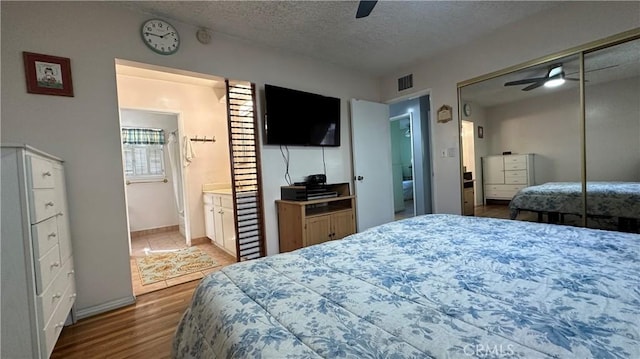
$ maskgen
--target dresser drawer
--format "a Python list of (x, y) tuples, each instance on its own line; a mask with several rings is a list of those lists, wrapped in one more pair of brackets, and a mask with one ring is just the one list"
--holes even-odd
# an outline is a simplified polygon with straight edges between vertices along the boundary
[(58, 243), (58, 238), (57, 217), (52, 217), (48, 219), (32, 226), (32, 236), (33, 246), (35, 254), (35, 258), (41, 258), (51, 248)]
[(526, 176), (522, 176), (514, 177), (516, 176), (505, 177), (505, 184), (511, 184), (515, 185), (520, 184), (527, 184), (527, 178)]
[(55, 278), (50, 286), (40, 295), (38, 295), (38, 309), (43, 319), (43, 323), (49, 322), (52, 316), (54, 311), (62, 300), (65, 293), (70, 288), (75, 292), (73, 263), (70, 259), (63, 267)]
[(503, 156), (505, 166), (507, 164), (525, 164), (526, 166), (527, 160), (527, 156), (525, 155), (505, 155), (507, 156)]
[(31, 185), (33, 189), (40, 188), (54, 188), (54, 182), (53, 163), (47, 160), (37, 157), (30, 156), (31, 181)]
[(33, 189), (31, 197), (31, 216), (32, 224), (34, 224), (51, 217), (56, 214), (56, 208), (55, 203), (56, 195), (54, 189)]
[(55, 309), (49, 321), (42, 330), (44, 341), (44, 346), (42, 349), (44, 350), (43, 357), (48, 358), (50, 357), (59, 336), (64, 326), (67, 317), (75, 301), (75, 287), (72, 285), (67, 288), (58, 305)]
[(523, 185), (485, 185), (484, 190), (484, 194), (485, 198), (494, 199), (511, 199), (518, 191), (527, 186)]
[(513, 162), (515, 163), (505, 163), (504, 168), (505, 172), (515, 170), (526, 170), (527, 168), (527, 166), (526, 162), (522, 163), (518, 162)]
[(521, 169), (523, 170), (511, 170), (505, 171), (505, 178), (516, 177), (527, 177), (527, 173), (526, 169)]
[(41, 294), (48, 286), (60, 271), (61, 265), (58, 245), (56, 244), (42, 257), (40, 259), (34, 260), (35, 266), (36, 288), (37, 294)]

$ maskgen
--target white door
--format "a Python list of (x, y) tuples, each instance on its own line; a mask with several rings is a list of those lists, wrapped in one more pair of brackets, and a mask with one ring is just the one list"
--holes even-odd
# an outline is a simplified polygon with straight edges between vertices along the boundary
[(393, 205), (393, 190), (389, 117), (389, 110), (388, 105), (360, 100), (351, 99), (352, 141), (353, 163), (356, 201), (356, 210), (357, 230), (360, 232), (368, 228), (393, 221), (394, 216)]

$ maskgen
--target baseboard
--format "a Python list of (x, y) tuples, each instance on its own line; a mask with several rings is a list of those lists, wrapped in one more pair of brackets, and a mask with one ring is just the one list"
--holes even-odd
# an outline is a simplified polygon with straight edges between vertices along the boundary
[(207, 237), (198, 237), (200, 238), (195, 238), (191, 239), (191, 243), (192, 245), (205, 244), (210, 244), (213, 242)]
[(87, 308), (75, 310), (76, 315), (76, 319), (81, 319), (93, 316), (129, 305), (134, 304), (135, 302), (135, 296), (130, 296), (105, 303)]
[(179, 225), (170, 225), (172, 226), (168, 226), (155, 228), (143, 230), (134, 231), (130, 232), (131, 238), (136, 238), (153, 234), (168, 232), (175, 232), (179, 231)]

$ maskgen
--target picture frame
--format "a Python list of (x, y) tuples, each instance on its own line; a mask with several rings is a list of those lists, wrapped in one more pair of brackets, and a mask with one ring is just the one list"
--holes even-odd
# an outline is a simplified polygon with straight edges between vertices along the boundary
[(27, 89), (27, 93), (74, 97), (73, 87), (70, 64), (70, 59), (56, 56), (27, 52), (23, 52), (23, 57), (26, 81)]
[(484, 133), (483, 128), (482, 126), (478, 126), (478, 138), (482, 139), (484, 137)]
[(437, 122), (440, 123), (446, 123), (452, 120), (452, 107), (448, 105), (443, 105), (438, 109), (437, 114)]

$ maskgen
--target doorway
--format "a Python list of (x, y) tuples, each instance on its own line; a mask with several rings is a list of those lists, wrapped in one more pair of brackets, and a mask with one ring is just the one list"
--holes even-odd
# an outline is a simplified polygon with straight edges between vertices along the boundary
[[(153, 123), (134, 122), (125, 124), (138, 130), (155, 132), (160, 140), (155, 151), (141, 152), (138, 157), (123, 153), (125, 168), (136, 168), (136, 163), (145, 163), (140, 168), (152, 168), (154, 177), (147, 181), (127, 178), (131, 186), (155, 185), (164, 189), (164, 196), (150, 195), (144, 200), (134, 202), (129, 194), (127, 199), (128, 219), (132, 232), (130, 237), (131, 269), (135, 295), (200, 278), (209, 272), (231, 263), (260, 256), (264, 251), (264, 236), (259, 167), (259, 151), (256, 145), (255, 90), (252, 84), (240, 81), (231, 82), (223, 78), (198, 74), (187, 74), (178, 70), (159, 68), (117, 59), (116, 66), (119, 106), (126, 119), (130, 114), (170, 118), (166, 127)], [(218, 195), (226, 198), (220, 201), (225, 210), (224, 237), (228, 239), (223, 246), (216, 246), (216, 232), (205, 230), (205, 222), (215, 217), (206, 211), (205, 196)], [(189, 269), (188, 273), (174, 271), (154, 282), (144, 283), (143, 265), (138, 257), (152, 255), (168, 259), (145, 260), (153, 270), (155, 264), (159, 268), (170, 266)], [(159, 211), (173, 214), (169, 225), (148, 224), (140, 227), (136, 215), (155, 220)], [(198, 261), (198, 266), (193, 266), (192, 259)]]
[[(120, 112), (120, 120), (123, 144), (123, 160), (124, 164), (129, 232), (134, 236), (157, 232), (177, 231), (188, 246), (191, 240), (188, 213), (185, 203), (185, 196), (183, 172), (180, 162), (181, 155), (180, 144), (181, 133), (178, 114), (171, 113), (122, 108)], [(149, 210), (151, 202), (154, 210)]]
[(393, 101), (389, 104), (378, 103), (355, 99), (351, 99), (351, 126), (354, 180), (357, 208), (357, 230), (362, 231), (373, 226), (394, 221), (394, 206), (390, 125), (388, 119), (410, 113), (412, 163), (414, 215), (432, 214), (432, 176), (431, 163), (430, 96), (426, 94), (417, 94)]
[(394, 209), (394, 219), (397, 220), (415, 216), (413, 160), (413, 149), (411, 145), (413, 142), (413, 133), (411, 127), (413, 113), (406, 113), (401, 115), (395, 116), (390, 118), (391, 156), (392, 162)]
[(397, 116), (405, 116), (409, 113), (408, 122), (408, 126), (409, 132), (405, 131), (403, 135), (409, 134), (411, 159), (410, 167), (404, 168), (401, 176), (408, 179), (404, 181), (412, 181), (403, 183), (404, 187), (411, 187), (413, 206), (413, 215), (420, 215), (433, 213), (432, 206), (432, 180), (430, 114), (430, 97), (427, 93), (426, 95), (416, 95), (411, 98), (394, 102), (389, 105), (389, 113), (391, 118), (400, 118)]

